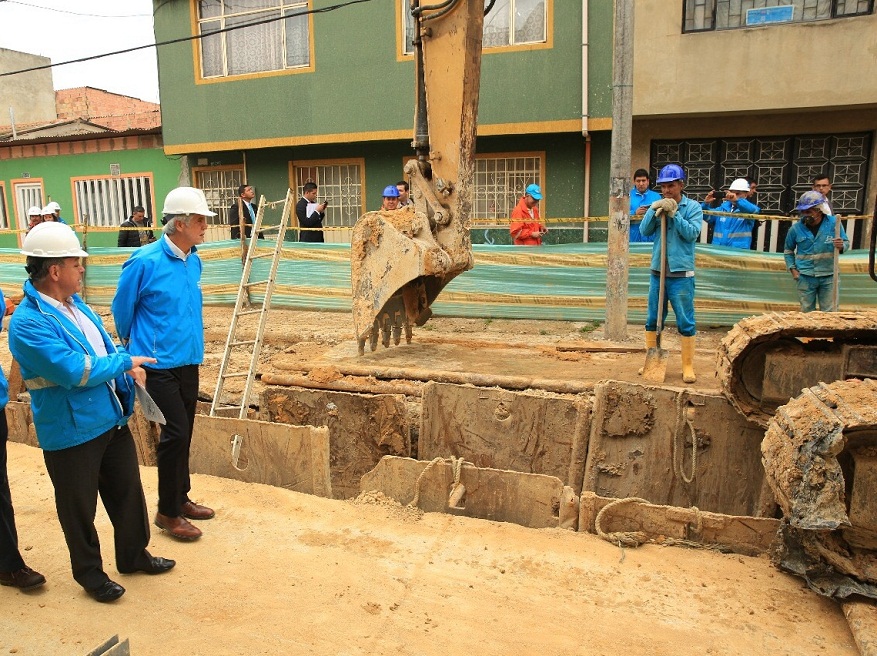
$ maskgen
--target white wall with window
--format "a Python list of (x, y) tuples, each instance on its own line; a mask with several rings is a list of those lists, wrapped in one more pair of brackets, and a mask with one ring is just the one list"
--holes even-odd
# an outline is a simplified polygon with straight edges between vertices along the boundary
[[(309, 67), (311, 62), (310, 29), (309, 2), (281, 0), (200, 0), (197, 4), (198, 31), (201, 35), (220, 30), (255, 23), (261, 24), (204, 37), (200, 41), (202, 78), (211, 78), (244, 75)], [(292, 16), (281, 21), (280, 16)]]
[[(553, 0), (493, 0), (493, 6), (484, 19), (483, 48), (503, 47), (543, 43), (547, 42), (547, 3)], [(403, 19), (403, 54), (409, 55), (413, 54), (414, 24), (409, 5), (409, 0), (397, 0), (401, 5)], [(491, 4), (491, 0), (484, 0), (485, 8)]]
[(75, 213), (74, 221), (91, 226), (110, 227), (117, 227), (131, 215), (133, 207), (140, 206), (145, 207), (147, 216), (154, 219), (153, 184), (152, 174), (131, 174), (115, 177), (73, 178)]
[(362, 214), (366, 211), (364, 193), (364, 159), (346, 159), (339, 160), (297, 161), (290, 164), (292, 185), (297, 195), (296, 200), (300, 199), (305, 182), (315, 182), (318, 187), (318, 198), (320, 202), (324, 200), (328, 202), (323, 222), (324, 228), (324, 240), (328, 243), (350, 243), (351, 229)]

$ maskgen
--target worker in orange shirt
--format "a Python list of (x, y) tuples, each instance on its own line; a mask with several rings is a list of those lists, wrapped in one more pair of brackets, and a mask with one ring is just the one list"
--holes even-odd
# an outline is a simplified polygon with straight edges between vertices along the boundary
[(538, 204), (542, 197), (541, 188), (536, 184), (531, 184), (526, 187), (525, 194), (512, 212), (510, 230), (514, 245), (541, 245), (543, 235), (547, 234), (547, 229), (540, 219)]

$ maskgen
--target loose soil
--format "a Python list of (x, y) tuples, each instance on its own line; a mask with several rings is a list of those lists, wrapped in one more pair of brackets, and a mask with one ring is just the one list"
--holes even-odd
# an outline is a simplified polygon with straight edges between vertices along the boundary
[[(22, 551), (29, 565), (47, 575), (47, 586), (31, 593), (0, 589), (0, 652), (81, 656), (113, 634), (130, 639), (132, 654), (503, 654), (796, 654), (858, 654), (839, 606), (808, 591), (799, 580), (775, 570), (766, 559), (651, 545), (623, 550), (592, 535), (555, 529), (543, 530), (406, 509), (376, 494), (365, 494), (357, 501), (334, 501), (267, 486), (195, 475), (193, 497), (217, 509), (217, 518), (199, 524), (206, 533), (197, 543), (178, 543), (154, 528), (150, 551), (177, 560), (177, 567), (163, 576), (120, 575), (115, 571), (111, 527), (101, 507), (97, 520), (107, 572), (128, 589), (124, 597), (112, 605), (96, 604), (72, 580), (67, 552), (53, 508), (53, 493), (39, 450), (11, 442), (8, 467)], [(591, 353), (556, 349), (556, 345), (603, 341), (601, 329), (575, 322), (438, 319), (415, 331), (415, 344), (366, 355), (359, 363), (391, 359), (394, 366), (426, 366), (463, 371), (472, 365), (506, 376), (518, 373), (558, 380), (635, 379), (644, 353)], [(259, 367), (262, 373), (321, 370), (356, 356), (350, 314), (272, 310)], [(202, 371), (201, 396), (211, 398), (230, 320), (229, 308), (205, 308), (207, 354)], [(698, 338), (698, 387), (715, 388), (713, 351), (724, 332), (707, 332)], [(668, 330), (664, 345), (671, 350), (666, 383), (681, 386), (677, 335)], [(148, 507), (155, 510), (156, 471), (146, 466), (141, 471)], [(532, 364), (518, 371), (502, 362), (510, 349)], [(631, 326), (627, 347), (641, 344), (642, 330)], [(449, 351), (447, 356), (428, 355), (431, 344)], [(0, 356), (8, 372), (8, 353)]]

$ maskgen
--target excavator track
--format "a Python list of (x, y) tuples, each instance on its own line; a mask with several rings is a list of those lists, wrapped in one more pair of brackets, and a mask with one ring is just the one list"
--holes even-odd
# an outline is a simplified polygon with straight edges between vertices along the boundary
[(774, 558), (781, 568), (804, 577), (811, 588), (830, 597), (845, 598), (855, 593), (877, 599), (877, 498), (872, 493), (877, 477), (877, 381), (852, 379), (812, 387), (779, 409), (769, 424), (762, 445), (762, 458), (768, 482), (784, 515), (779, 542)]
[(759, 425), (767, 426), (777, 408), (804, 388), (822, 381), (832, 381), (852, 377), (877, 378), (877, 310), (856, 312), (798, 312), (772, 313), (750, 317), (739, 322), (730, 330), (717, 351), (717, 371), (723, 392), (739, 411)]

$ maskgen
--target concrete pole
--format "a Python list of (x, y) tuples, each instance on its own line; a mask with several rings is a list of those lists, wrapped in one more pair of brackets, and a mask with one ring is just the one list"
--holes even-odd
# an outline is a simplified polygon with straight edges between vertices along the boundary
[(607, 267), (605, 336), (612, 341), (624, 341), (627, 337), (627, 302), (629, 239), (629, 205), (633, 87), (633, 40), (634, 0), (615, 0), (613, 76), (613, 100), (610, 175), (608, 249)]

